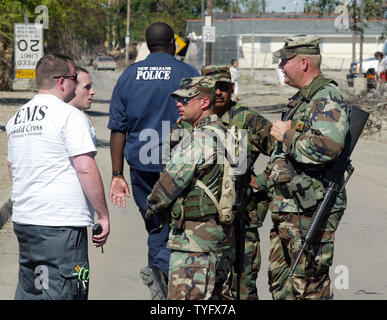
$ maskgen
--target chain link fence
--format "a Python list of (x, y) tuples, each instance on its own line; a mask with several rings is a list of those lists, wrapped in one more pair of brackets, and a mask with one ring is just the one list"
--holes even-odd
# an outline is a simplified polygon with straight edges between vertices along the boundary
[[(223, 64), (230, 65), (232, 59), (236, 58), (239, 62), (239, 68), (244, 70), (243, 75), (249, 74), (249, 78), (253, 79), (256, 69), (276, 69), (279, 61), (273, 57), (271, 43), (263, 40), (252, 34), (240, 35), (216, 36), (216, 42), (212, 44), (211, 64)], [(205, 48), (207, 44), (203, 43), (202, 39), (191, 39), (184, 61), (200, 70), (205, 63)]]

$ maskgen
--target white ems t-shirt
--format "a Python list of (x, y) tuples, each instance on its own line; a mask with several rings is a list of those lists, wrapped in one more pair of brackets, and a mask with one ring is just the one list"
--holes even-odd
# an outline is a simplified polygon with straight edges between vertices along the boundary
[(38, 94), (30, 101), (19, 109), (9, 121), (6, 127), (8, 138), (8, 161), (12, 163), (13, 182), (11, 199), (13, 204), (12, 220), (17, 223), (52, 226), (89, 226), (93, 224), (94, 218), (94, 213), (82, 189), (70, 157), (96, 151), (95, 145), (93, 141), (93, 132), (95, 140), (95, 131), (87, 117), (79, 110), (50, 94)]

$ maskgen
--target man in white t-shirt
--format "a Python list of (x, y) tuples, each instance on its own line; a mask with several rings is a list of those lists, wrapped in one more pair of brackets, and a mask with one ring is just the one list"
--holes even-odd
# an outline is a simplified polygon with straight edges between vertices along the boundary
[(94, 219), (94, 209), (98, 217), (97, 221), (102, 227), (102, 234), (93, 236), (93, 244), (97, 247), (104, 245), (110, 232), (109, 216), (101, 177), (94, 157), (96, 150), (93, 140), (89, 121), (83, 113), (66, 103), (74, 98), (77, 81), (74, 64), (71, 58), (60, 54), (49, 54), (40, 59), (36, 67), (36, 75), (38, 94), (31, 100), (20, 108), (9, 121), (6, 127), (8, 138), (8, 164), (12, 182), (13, 224), (19, 243), (19, 280), (14, 299), (71, 299), (87, 299), (87, 291), (89, 267), (87, 245), (87, 226), (92, 226)]
[(92, 87), (92, 82), (89, 75), (89, 72), (85, 69), (81, 67), (77, 66), (76, 68), (77, 78), (77, 85), (75, 90), (76, 96), (68, 103), (80, 110), (87, 110), (91, 108), (92, 99), (96, 93)]
[[(77, 78), (77, 85), (75, 91), (75, 97), (68, 103), (80, 110), (87, 110), (91, 108), (92, 99), (96, 93), (92, 87), (92, 82), (89, 75), (89, 72), (85, 69), (81, 67), (77, 66), (76, 68)], [(94, 144), (96, 144), (96, 135), (95, 130), (88, 118), (91, 127), (93, 138)]]

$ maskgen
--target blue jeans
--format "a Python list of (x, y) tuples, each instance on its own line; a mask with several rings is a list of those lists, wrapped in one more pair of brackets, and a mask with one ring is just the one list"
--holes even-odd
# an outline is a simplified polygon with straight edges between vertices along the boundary
[(155, 183), (156, 183), (160, 176), (160, 172), (149, 172), (137, 170), (130, 168), (130, 175), (134, 200), (139, 208), (145, 224), (145, 227), (148, 233), (148, 265), (156, 267), (162, 271), (167, 278), (168, 276), (170, 253), (170, 249), (166, 248), (169, 235), (169, 225), (162, 225), (154, 214), (151, 219), (145, 219), (145, 214), (147, 210), (146, 201), (148, 196), (151, 192)]

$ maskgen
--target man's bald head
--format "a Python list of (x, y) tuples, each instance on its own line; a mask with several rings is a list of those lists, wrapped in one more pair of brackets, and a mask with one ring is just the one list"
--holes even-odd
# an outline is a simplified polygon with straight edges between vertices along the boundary
[(146, 30), (146, 40), (148, 48), (151, 52), (166, 51), (171, 48), (172, 45), (174, 45), (174, 32), (172, 28), (168, 24), (161, 22), (157, 22), (150, 25)]

